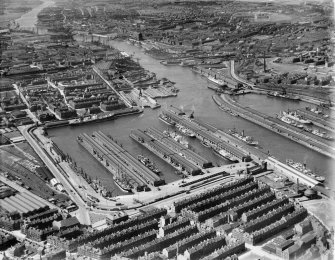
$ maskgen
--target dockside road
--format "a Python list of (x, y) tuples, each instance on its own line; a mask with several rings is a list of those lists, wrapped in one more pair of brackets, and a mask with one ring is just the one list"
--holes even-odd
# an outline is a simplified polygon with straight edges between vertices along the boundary
[(333, 146), (333, 142), (314, 135), (305, 131), (296, 129), (296, 128), (287, 124), (276, 118), (271, 117), (260, 112), (254, 110), (248, 107), (245, 107), (231, 99), (230, 97), (223, 95), (219, 96), (215, 95), (214, 94), (213, 99), (217, 105), (221, 107), (225, 107), (233, 111), (243, 118), (270, 130), (303, 145), (320, 153), (335, 159), (335, 150)]
[(79, 193), (77, 193), (75, 188), (71, 182), (70, 182), (68, 177), (66, 173), (58, 166), (56, 164), (52, 158), (48, 153), (46, 148), (46, 144), (45, 144), (38, 140), (34, 134), (35, 127), (31, 125), (19, 127), (20, 131), (27, 141), (32, 147), (37, 154), (59, 182), (61, 183), (71, 199), (76, 203), (79, 209), (72, 214), (76, 214), (81, 223), (85, 224), (90, 225), (90, 219), (88, 215), (87, 207), (85, 202)]

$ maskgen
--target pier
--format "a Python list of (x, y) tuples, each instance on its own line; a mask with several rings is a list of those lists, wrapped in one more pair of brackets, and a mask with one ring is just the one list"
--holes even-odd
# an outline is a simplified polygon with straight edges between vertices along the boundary
[(206, 159), (197, 154), (171, 138), (164, 134), (162, 134), (162, 132), (157, 129), (153, 128), (150, 128), (144, 131), (144, 132), (153, 138), (154, 138), (158, 141), (167, 146), (178, 153), (183, 155), (186, 159), (190, 161), (196, 165), (201, 167), (202, 168), (207, 168), (212, 166), (212, 162), (210, 162)]
[(216, 151), (224, 150), (226, 152), (230, 154), (229, 160), (234, 161), (242, 161), (246, 160), (249, 156), (248, 154), (242, 151), (232, 144), (225, 141), (214, 135), (212, 131), (215, 128), (207, 124), (205, 125), (198, 122), (176, 114), (169, 110), (161, 112), (165, 116), (177, 124), (181, 125), (186, 128), (194, 132), (197, 139), (207, 144), (211, 147)]
[(178, 152), (171, 149), (165, 144), (159, 142), (143, 131), (139, 130), (134, 130), (130, 132), (130, 137), (157, 155), (170, 164), (178, 170), (189, 175), (197, 175), (202, 172), (200, 168), (193, 163), (192, 163), (178, 153)]
[(334, 132), (335, 132), (335, 120), (329, 116), (330, 117), (326, 118), (319, 114), (314, 113), (311, 111), (304, 109), (298, 109), (296, 112), (304, 117), (309, 120), (313, 122), (314, 125), (321, 127), (329, 131)]
[(92, 136), (88, 136), (87, 134), (83, 134), (78, 137), (78, 142), (84, 147), (102, 163), (108, 171), (109, 170), (113, 175), (113, 176), (121, 180), (123, 178), (127, 179), (132, 186), (136, 186), (136, 190), (140, 191), (144, 189), (149, 185), (153, 186), (157, 186), (164, 185), (165, 181), (158, 176), (149, 169), (142, 164), (135, 158), (126, 151), (122, 146), (118, 144), (112, 139), (103, 134), (102, 132), (98, 131), (99, 132), (94, 132)]
[(221, 97), (214, 95), (213, 98), (214, 102), (221, 108), (224, 108), (228, 110), (232, 110), (238, 114), (241, 117), (251, 122), (259, 125), (294, 141), (318, 152), (327, 156), (331, 158), (335, 158), (334, 148), (332, 147), (332, 143), (330, 140), (326, 140), (313, 134), (303, 131), (283, 122), (280, 120), (264, 114), (248, 107), (245, 107), (238, 103), (228, 97), (221, 95)]

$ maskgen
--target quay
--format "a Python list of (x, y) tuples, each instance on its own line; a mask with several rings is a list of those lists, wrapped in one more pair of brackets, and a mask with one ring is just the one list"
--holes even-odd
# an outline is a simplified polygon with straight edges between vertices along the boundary
[(306, 109), (300, 109), (296, 110), (296, 112), (304, 117), (309, 120), (313, 122), (314, 125), (318, 126), (330, 131), (335, 132), (335, 120), (331, 118), (330, 117), (326, 118), (321, 115), (314, 113), (313, 112)]
[(246, 153), (237, 148), (232, 144), (224, 141), (218, 137), (214, 135), (211, 131), (215, 127), (205, 124), (208, 126), (201, 125), (191, 120), (177, 114), (169, 110), (166, 110), (161, 113), (170, 120), (186, 128), (195, 133), (196, 138), (212, 147), (215, 151), (220, 152), (218, 151), (223, 150), (231, 156), (225, 158), (233, 162), (240, 161), (247, 161), (250, 156)]
[(115, 141), (103, 134), (102, 132), (98, 131), (99, 132), (94, 132), (92, 136), (85, 134), (80, 135), (78, 138), (78, 142), (88, 151), (103, 164), (106, 169), (113, 174), (113, 177), (120, 180), (124, 179), (128, 180), (131, 185), (136, 188), (137, 191), (141, 191), (147, 189), (148, 185), (155, 186), (165, 185), (165, 180), (162, 179), (142, 164), (135, 158), (131, 155)]
[(248, 107), (244, 107), (228, 97), (222, 95), (220, 96), (214, 95), (213, 98), (214, 102), (220, 107), (235, 111), (241, 117), (251, 122), (259, 125), (294, 141), (318, 152), (327, 156), (331, 158), (335, 158), (334, 148), (332, 146), (332, 142), (319, 137), (305, 131), (296, 129), (296, 128), (285, 123), (276, 118), (273, 118), (262, 113), (252, 109)]
[[(297, 184), (299, 182), (311, 187), (323, 185), (319, 181), (290, 167), (285, 163), (256, 148), (243, 143), (242, 141), (236, 139), (227, 133), (207, 123), (200, 121), (196, 119), (191, 119), (180, 116), (181, 120), (177, 122), (180, 123), (183, 119), (188, 123), (188, 127), (197, 134), (196, 128), (190, 128), (194, 125), (199, 128), (203, 129), (202, 135), (204, 133), (210, 136), (207, 140), (212, 140), (211, 145), (223, 148), (219, 145), (229, 144), (236, 150), (243, 154), (247, 154), (253, 160), (262, 165), (263, 168), (267, 168), (278, 172), (288, 177)], [(164, 111), (165, 115), (171, 113), (175, 115), (172, 111)], [(244, 157), (242, 161), (249, 161), (248, 157)]]
[(167, 145), (157, 141), (143, 131), (139, 130), (131, 130), (130, 137), (157, 155), (170, 164), (175, 168), (180, 171), (185, 172), (189, 175), (197, 175), (202, 172), (200, 168), (193, 163), (192, 163), (182, 156), (177, 152), (169, 148)]
[(182, 154), (185, 158), (198, 166), (202, 168), (207, 168), (212, 166), (212, 162), (210, 162), (206, 159), (197, 154), (174, 140), (170, 137), (163, 134), (162, 133), (162, 132), (157, 129), (153, 128), (150, 128), (144, 131), (144, 132), (153, 138), (180, 154)]

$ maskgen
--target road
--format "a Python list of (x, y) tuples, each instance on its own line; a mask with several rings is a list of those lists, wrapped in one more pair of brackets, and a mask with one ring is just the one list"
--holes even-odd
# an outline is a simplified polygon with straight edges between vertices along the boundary
[(132, 105), (126, 97), (115, 89), (110, 82), (109, 82), (105, 79), (101, 73), (97, 68), (93, 66), (93, 69), (96, 74), (113, 90), (123, 101), (128, 107), (132, 107)]
[(248, 86), (253, 88), (254, 86), (254, 84), (252, 83), (250, 83), (238, 77), (235, 73), (235, 63), (234, 65), (235, 61), (233, 60), (231, 60), (230, 63), (230, 73), (233, 78), (237, 81)]
[[(56, 178), (63, 186), (65, 190), (69, 196), (77, 205), (79, 207), (77, 216), (79, 221), (84, 224), (90, 225), (90, 220), (88, 212), (86, 208), (86, 204), (79, 195), (75, 192), (72, 184), (56, 165), (48, 155), (44, 147), (42, 148), (38, 143), (31, 135), (28, 131), (31, 126), (24, 126), (19, 128), (22, 134), (26, 139), (48, 168)], [(76, 212), (72, 213), (76, 215)]]

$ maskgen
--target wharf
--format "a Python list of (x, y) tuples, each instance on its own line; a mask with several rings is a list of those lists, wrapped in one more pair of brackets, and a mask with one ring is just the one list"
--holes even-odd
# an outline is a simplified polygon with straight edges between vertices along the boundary
[(144, 132), (153, 138), (154, 138), (158, 141), (167, 146), (178, 153), (183, 155), (186, 159), (190, 161), (196, 165), (202, 168), (207, 168), (212, 166), (212, 162), (210, 162), (206, 159), (197, 154), (171, 138), (166, 135), (162, 134), (162, 132), (157, 129), (153, 128), (150, 128), (144, 131)]
[(305, 109), (298, 109), (296, 112), (306, 118), (313, 122), (314, 125), (318, 126), (330, 131), (334, 132), (335, 130), (335, 120), (331, 118), (325, 118), (321, 115), (314, 113)]
[(182, 172), (186, 172), (186, 174), (191, 175), (196, 175), (201, 173), (201, 169), (193, 163), (192, 163), (182, 156), (177, 152), (169, 148), (166, 144), (159, 142), (153, 138), (143, 131), (139, 130), (133, 130), (129, 136), (142, 145), (170, 164), (178, 170)]
[(240, 116), (243, 118), (261, 126), (292, 140), (307, 147), (325, 155), (332, 158), (335, 158), (334, 148), (332, 147), (332, 143), (329, 141), (325, 142), (325, 140), (310, 133), (299, 130), (279, 120), (266, 115), (259, 112), (248, 107), (245, 107), (232, 100), (228, 97), (221, 95), (221, 97), (217, 96), (212, 96), (215, 103), (222, 108), (227, 107), (235, 111)]
[(195, 133), (196, 138), (197, 138), (203, 142), (205, 142), (216, 151), (224, 150), (232, 156), (228, 159), (232, 161), (237, 161), (241, 160), (242, 161), (249, 157), (247, 152), (245, 152), (239, 149), (233, 144), (225, 141), (213, 134), (213, 130), (214, 131), (218, 130), (214, 127), (204, 123), (199, 123), (199, 122), (179, 115), (169, 110), (161, 112), (165, 116), (177, 124), (181, 125)]
[(153, 186), (157, 186), (164, 185), (165, 181), (155, 174), (141, 163), (113, 140), (102, 133), (103, 132), (98, 131), (93, 133), (92, 138), (86, 134), (81, 134), (78, 138), (79, 143), (84, 147), (94, 156), (112, 173), (114, 177), (120, 180), (124, 178), (127, 179), (132, 186), (136, 186), (137, 190), (140, 191), (146, 188), (148, 184)]

